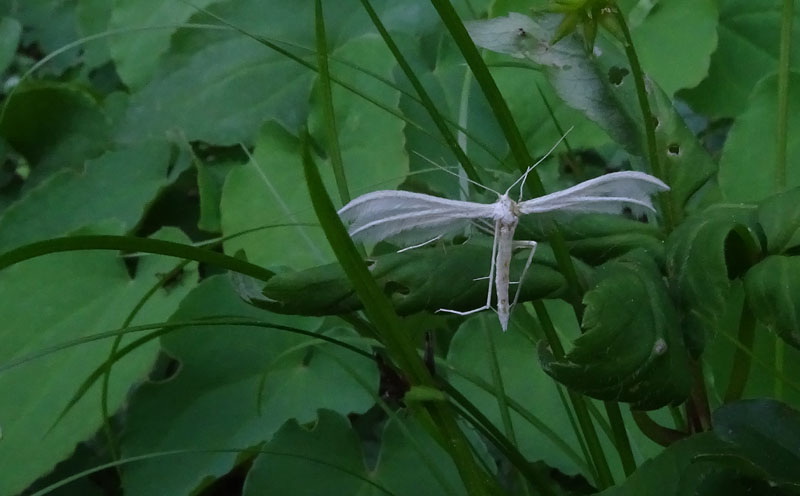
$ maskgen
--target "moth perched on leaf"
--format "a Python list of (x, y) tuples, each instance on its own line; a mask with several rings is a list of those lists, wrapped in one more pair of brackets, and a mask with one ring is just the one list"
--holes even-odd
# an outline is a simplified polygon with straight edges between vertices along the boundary
[[(510, 310), (519, 297), (521, 282), (530, 266), (536, 249), (536, 241), (513, 241), (514, 233), (521, 215), (559, 211), (570, 212), (594, 212), (620, 214), (627, 208), (637, 214), (655, 210), (650, 197), (660, 192), (666, 191), (670, 188), (657, 178), (641, 172), (629, 171), (611, 173), (583, 182), (564, 190), (522, 202), (522, 185), (533, 165), (502, 194), (495, 192), (499, 197), (495, 203), (487, 204), (453, 200), (407, 191), (375, 191), (356, 198), (339, 210), (340, 217), (350, 224), (349, 233), (355, 240), (375, 242), (385, 240), (404, 246), (417, 247), (464, 229), (469, 223), (485, 220), (493, 222), (494, 236), (489, 274), (489, 288), (485, 305), (466, 312), (442, 308), (437, 311), (466, 315), (492, 308), (492, 281), (496, 290), (496, 309), (503, 331), (507, 329)], [(514, 247), (525, 247), (530, 249), (513, 301), (509, 299), (510, 274), (509, 267)], [(520, 195), (517, 202), (510, 198), (509, 192), (520, 183)]]

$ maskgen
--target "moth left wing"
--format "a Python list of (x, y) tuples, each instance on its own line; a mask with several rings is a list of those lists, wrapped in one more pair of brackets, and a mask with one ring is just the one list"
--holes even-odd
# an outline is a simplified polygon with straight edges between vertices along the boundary
[(463, 229), (473, 219), (491, 217), (493, 210), (492, 205), (446, 199), (418, 193), (386, 190), (368, 193), (353, 200), (339, 210), (340, 217), (345, 221), (350, 223), (349, 232), (354, 239), (365, 241), (374, 241), (389, 240), (402, 245), (409, 245)]
[(627, 207), (636, 215), (649, 211), (656, 212), (652, 202), (652, 196), (660, 192), (666, 191), (670, 188), (660, 180), (650, 175), (635, 171), (624, 171), (607, 174), (578, 184), (570, 188), (540, 197), (519, 203), (520, 213), (525, 214), (559, 211), (592, 212), (620, 214)]

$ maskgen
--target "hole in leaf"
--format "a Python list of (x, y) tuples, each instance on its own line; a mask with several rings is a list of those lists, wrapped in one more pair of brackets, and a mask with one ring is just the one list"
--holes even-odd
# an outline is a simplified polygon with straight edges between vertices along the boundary
[(622, 83), (625, 76), (629, 74), (629, 70), (623, 67), (614, 66), (609, 69), (608, 73), (609, 81), (616, 86), (620, 86)]
[(399, 283), (395, 281), (388, 281), (384, 286), (384, 292), (388, 297), (394, 294), (407, 295), (410, 293), (410, 289), (406, 286)]
[(654, 129), (658, 129), (660, 125), (660, 122), (656, 116), (652, 115), (651, 114), (651, 119), (653, 123)]
[(376, 264), (376, 260), (372, 259), (366, 259), (365, 262), (366, 267), (371, 270), (374, 266)]
[(150, 382), (157, 383), (167, 382), (174, 378), (179, 372), (182, 366), (181, 362), (165, 352), (161, 351), (157, 357), (155, 365), (149, 375), (148, 379)]
[(735, 230), (731, 230), (728, 234), (724, 242), (724, 255), (728, 278), (732, 280), (739, 278), (745, 274), (749, 268), (757, 262), (756, 258), (756, 254), (751, 253), (748, 241), (743, 238), (743, 235)]
[(675, 143), (673, 143), (668, 145), (667, 149), (668, 155), (673, 156), (679, 156), (680, 154), (680, 148), (679, 144)]

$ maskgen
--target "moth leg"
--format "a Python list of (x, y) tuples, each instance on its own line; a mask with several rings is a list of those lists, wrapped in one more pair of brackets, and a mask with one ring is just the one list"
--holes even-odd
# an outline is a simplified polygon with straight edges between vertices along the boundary
[(500, 222), (495, 223), (495, 235), (493, 240), (491, 260), (490, 269), (490, 273), (488, 277), (489, 281), (486, 304), (478, 308), (464, 312), (443, 308), (436, 311), (438, 312), (444, 312), (451, 313), (463, 316), (489, 309), (491, 309), (491, 301), (494, 277), (496, 266), (496, 258), (499, 241)]
[(442, 238), (443, 236), (441, 233), (440, 235), (421, 243), (398, 250), (397, 253), (401, 253), (403, 252), (412, 250), (426, 245), (436, 241)]
[(517, 283), (517, 287), (513, 301), (511, 305), (512, 307), (516, 305), (520, 294), (522, 285), (524, 278), (532, 263), (532, 260), (537, 246), (537, 242), (533, 241), (516, 241), (512, 244), (516, 247), (530, 247), (530, 252), (527, 259), (519, 280)]

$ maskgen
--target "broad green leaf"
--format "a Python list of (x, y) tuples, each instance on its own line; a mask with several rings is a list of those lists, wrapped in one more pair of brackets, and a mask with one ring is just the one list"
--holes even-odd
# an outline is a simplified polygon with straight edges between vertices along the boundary
[(28, 189), (56, 171), (65, 168), (80, 170), (85, 160), (96, 157), (108, 148), (109, 122), (105, 113), (92, 95), (81, 87), (69, 83), (37, 82), (22, 85), (10, 99), (4, 102), (5, 107), (0, 122), (0, 135), (18, 152), (26, 158), (33, 168), (26, 182)]
[[(307, 337), (267, 328), (222, 325), (218, 327), (189, 327), (167, 335), (160, 339), (165, 352), (180, 362), (180, 369), (167, 381), (145, 383), (132, 395), (122, 447), (125, 457), (172, 449), (208, 449), (253, 447), (269, 440), (285, 421), (292, 419), (304, 424), (316, 420), (318, 409), (327, 408), (344, 415), (354, 412), (365, 412), (373, 403), (372, 395), (339, 364), (343, 361), (377, 391), (377, 371), (374, 363), (352, 353)], [(179, 457), (180, 470), (174, 470), (175, 465), (156, 458), (128, 466), (123, 473), (123, 488), (132, 494), (189, 494), (231, 470), (238, 458), (235, 453), (198, 453)], [(279, 317), (253, 308), (240, 301), (225, 276), (215, 276), (206, 280), (186, 297), (172, 319), (179, 321), (224, 315), (239, 316), (295, 326), (307, 330), (320, 329), (321, 320)], [(327, 327), (319, 331), (345, 337), (354, 335), (351, 331)]]
[(18, 20), (12, 17), (2, 17), (0, 20), (0, 74), (4, 73), (12, 62), (19, 43), (22, 27)]
[[(0, 327), (0, 337), (4, 344), (0, 352), (0, 362), (5, 363), (49, 347), (91, 334), (119, 328), (140, 299), (159, 281), (159, 276), (176, 266), (175, 259), (151, 256), (140, 260), (132, 280), (122, 259), (114, 251), (55, 254), (31, 260), (6, 269), (0, 276), (0, 312), (5, 320), (13, 324)], [(92, 388), (53, 429), (57, 418), (85, 377), (106, 360), (112, 343), (106, 340), (83, 344), (43, 357), (3, 372), (0, 376), (0, 398), (14, 399), (0, 404), (0, 427), (3, 431), (0, 446), (0, 464), (15, 470), (4, 470), (0, 492), (4, 496), (18, 494), (33, 481), (51, 471), (56, 463), (69, 457), (77, 443), (92, 437), (102, 424), (99, 384)], [(157, 345), (149, 343), (114, 365), (109, 390), (109, 405), (112, 412), (121, 407), (131, 387), (145, 376), (152, 366), (158, 349)], [(132, 323), (137, 324), (157, 322), (166, 318), (193, 284), (194, 276), (187, 276), (168, 289), (161, 289), (145, 304)], [(185, 241), (185, 237), (170, 229), (160, 237)]]
[(557, 359), (549, 348), (540, 345), (540, 359), (546, 372), (570, 388), (598, 399), (629, 402), (634, 409), (654, 409), (670, 404), (679, 404), (687, 397), (690, 386), (688, 357), (680, 331), (677, 313), (662, 280), (662, 276), (657, 266), (642, 250), (607, 263), (597, 269), (594, 284), (584, 297), (586, 308), (582, 324), (585, 333), (573, 340), (573, 347), (562, 360)]
[(740, 277), (754, 261), (760, 250), (755, 222), (756, 208), (749, 205), (720, 205), (698, 213), (686, 220), (671, 234), (666, 243), (667, 267), (680, 309), (682, 324), (687, 341), (693, 354), (698, 354), (703, 348), (706, 336), (718, 331), (726, 313), (719, 310), (725, 307), (730, 298), (731, 285), (730, 279)]
[(501, 334), (495, 316), (488, 314), (473, 317), (463, 323), (451, 341), (446, 363), (457, 372), (448, 374), (451, 383), (459, 390), (504, 433), (497, 397), (470, 381), (469, 377), (476, 377), (493, 387), (493, 381), (491, 365), (493, 348), (499, 364), (503, 390), (507, 396), (521, 405), (535, 420), (531, 422), (512, 410), (511, 418), (516, 440), (516, 446), (529, 461), (541, 461), (567, 474), (583, 474), (588, 477), (589, 472), (582, 462), (580, 447), (558, 394), (557, 385), (542, 370), (536, 360), (536, 343), (512, 317), (512, 324), (507, 332)]
[(157, 29), (135, 32), (110, 38), (108, 43), (111, 56), (115, 63), (117, 72), (124, 83), (131, 88), (139, 88), (146, 84), (155, 72), (160, 58), (168, 50), (171, 36), (179, 29), (175, 25), (185, 22), (196, 12), (196, 8), (204, 8), (214, 0), (194, 0), (191, 4), (172, 0), (141, 0), (134, 2), (115, 0), (108, 27), (115, 30), (126, 28), (157, 27)]
[[(106, 0), (79, 0), (76, 7), (76, 21), (79, 34), (84, 37), (96, 35), (109, 30), (109, 23), (114, 7), (114, 1)], [(109, 43), (112, 38), (88, 42), (82, 45), (84, 67), (90, 69), (99, 67), (110, 61)], [(116, 36), (134, 37), (142, 33), (131, 33)]]
[(137, 224), (160, 190), (170, 182), (170, 146), (165, 143), (146, 143), (115, 151), (107, 152), (98, 158), (87, 162), (81, 171), (66, 169), (54, 174), (0, 214), (0, 230), (5, 234), (0, 240), (0, 253), (27, 243), (65, 234), (82, 227), (98, 223), (113, 221), (125, 232), (132, 230)]
[(758, 221), (764, 232), (767, 252), (771, 254), (780, 254), (793, 249), (800, 245), (800, 187), (795, 187), (783, 193), (771, 196), (760, 204), (758, 210)]
[[(687, 495), (708, 496), (716, 496), (722, 494), (733, 496), (751, 494), (748, 490), (752, 490), (750, 481), (744, 482), (738, 475), (712, 463), (699, 463), (697, 457), (708, 455), (716, 455), (727, 452), (732, 447), (721, 441), (711, 433), (702, 433), (676, 443), (670, 446), (659, 455), (641, 465), (633, 475), (622, 484), (599, 493), (602, 496), (634, 496), (654, 494), (661, 496), (683, 496)], [(707, 485), (720, 483), (727, 480), (733, 486), (722, 492), (710, 490)], [(760, 491), (752, 494), (764, 494)], [(758, 485), (759, 490), (764, 488)]]
[[(371, 274), (389, 297), (398, 313), (405, 315), (425, 310), (433, 313), (441, 308), (468, 310), (485, 304), (488, 286), (488, 280), (474, 281), (488, 275), (491, 256), (491, 246), (468, 243), (454, 246), (426, 248), (371, 257), (368, 261)], [(263, 295), (275, 302), (261, 305), (276, 312), (307, 315), (341, 314), (361, 308), (361, 304), (339, 265), (331, 264), (296, 272), (277, 273), (264, 286)], [(566, 292), (566, 282), (559, 272), (552, 251), (546, 246), (539, 244), (531, 267), (522, 286), (520, 301), (558, 297)], [(511, 271), (512, 279), (521, 272), (529, 253), (523, 252), (513, 258)], [(582, 275), (586, 276), (585, 266), (578, 265)]]
[[(560, 98), (572, 107), (579, 110), (606, 131), (611, 138), (636, 157), (645, 157), (644, 129), (630, 68), (619, 48), (610, 42), (598, 40), (597, 56), (588, 54), (581, 39), (575, 35), (569, 36), (552, 45), (551, 40), (561, 19), (558, 15), (539, 16), (535, 19), (511, 12), (509, 16), (469, 23), (472, 38), (479, 46), (520, 58), (525, 57), (542, 66), (548, 80)], [(651, 81), (651, 109), (657, 122), (656, 131), (657, 151), (667, 183), (671, 186), (670, 196), (677, 215), (686, 208), (691, 198), (716, 171), (716, 166), (678, 114), (668, 96), (655, 83)]]
[(793, 494), (800, 492), (800, 475), (796, 469), (800, 464), (800, 412), (787, 405), (771, 399), (759, 399), (742, 401), (725, 405), (713, 413), (714, 433), (721, 439), (734, 445), (739, 452), (737, 456), (744, 459), (758, 469), (758, 474), (772, 486), (786, 486), (794, 489)]
[[(726, 200), (734, 202), (752, 202), (762, 200), (783, 189), (778, 185), (776, 174), (777, 138), (777, 76), (773, 75), (761, 80), (755, 87), (747, 103), (747, 107), (735, 121), (728, 136), (720, 161), (719, 184)], [(800, 134), (792, 130), (800, 129), (800, 93), (791, 90), (788, 103), (788, 129), (786, 187), (800, 186)], [(791, 72), (789, 84), (793, 88), (800, 88), (800, 72)]]
[(760, 262), (749, 270), (745, 277), (745, 286), (748, 304), (750, 308), (760, 320), (786, 341), (796, 347), (800, 348), (800, 308), (798, 304), (800, 300), (800, 258), (777, 255), (772, 255)]
[(544, 67), (548, 79), (558, 95), (571, 106), (585, 113), (587, 117), (598, 124), (618, 143), (635, 153), (641, 148), (640, 141), (634, 118), (621, 106), (609, 88), (610, 84), (602, 74), (599, 66), (587, 55), (582, 41), (575, 36), (569, 36), (551, 46), (549, 42), (553, 37), (561, 20), (561, 15), (542, 15), (535, 19), (513, 12), (507, 16), (481, 21), (470, 22), (467, 26), (474, 42), (480, 47), (519, 58), (527, 58)]
[[(0, 6), (2, 10), (14, 16), (24, 27), (21, 41), (23, 46), (35, 45), (45, 54), (52, 52), (77, 39), (75, 1), (66, 2), (61, 0), (26, 0), (22, 2), (5, 0)], [(79, 52), (71, 51), (60, 55), (49, 62), (41, 72), (58, 75), (79, 61)]]
[(672, 95), (679, 89), (693, 87), (700, 83), (707, 75), (712, 54), (717, 47), (717, 24), (719, 15), (717, 2), (713, 0), (681, 0), (641, 1), (627, 0), (620, 3), (625, 10), (634, 4), (638, 7), (645, 5), (652, 7), (641, 20), (633, 18), (629, 20), (634, 44), (644, 70), (668, 95)]
[[(773, 0), (723, 0), (719, 2), (718, 48), (712, 56), (708, 76), (698, 87), (680, 94), (698, 111), (716, 118), (737, 116), (746, 109), (748, 100), (757, 82), (777, 70), (778, 62), (781, 4)], [(794, 8), (792, 41), (800, 40), (800, 9)], [(800, 50), (792, 49), (790, 66), (795, 70), (800, 70)]]
[(466, 494), (457, 472), (445, 452), (411, 419), (403, 419), (399, 416), (388, 421), (380, 436), (380, 450), (375, 459), (364, 454), (362, 441), (347, 419), (331, 411), (321, 410), (314, 426), (304, 427), (292, 421), (285, 424), (254, 462), (246, 480), (243, 495), (248, 496), (267, 494), (317, 495), (321, 494), (342, 495), (357, 494), (361, 496), (392, 494), (399, 496), (456, 495)]

